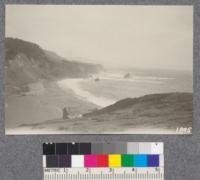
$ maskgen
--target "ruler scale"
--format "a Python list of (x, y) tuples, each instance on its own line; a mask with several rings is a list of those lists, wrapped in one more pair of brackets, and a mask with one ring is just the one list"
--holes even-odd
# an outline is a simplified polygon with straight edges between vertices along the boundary
[(65, 170), (63, 169), (60, 171), (55, 172), (49, 171), (48, 172), (44, 170), (44, 179), (47, 180), (53, 180), (72, 179), (76, 180), (81, 179), (91, 180), (102, 179), (115, 180), (119, 179), (123, 180), (136, 179), (155, 179), (159, 180), (164, 179), (164, 173), (162, 168), (158, 169), (149, 169), (151, 168), (146, 169), (142, 168), (136, 170), (138, 171), (134, 171), (131, 169), (123, 168), (113, 169), (114, 171), (110, 173), (105, 169), (102, 168), (97, 170), (93, 169), (92, 168), (91, 173), (89, 173), (85, 170), (77, 168), (68, 172), (64, 172)]
[(163, 143), (145, 142), (137, 143), (130, 142), (126, 143), (43, 143), (43, 164), (44, 180), (112, 180), (128, 180), (132, 179), (139, 180), (164, 180), (164, 160)]

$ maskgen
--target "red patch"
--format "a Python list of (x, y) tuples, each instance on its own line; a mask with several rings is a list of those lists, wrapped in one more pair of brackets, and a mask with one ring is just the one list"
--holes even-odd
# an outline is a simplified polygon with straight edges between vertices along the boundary
[(108, 155), (97, 155), (97, 167), (108, 167)]

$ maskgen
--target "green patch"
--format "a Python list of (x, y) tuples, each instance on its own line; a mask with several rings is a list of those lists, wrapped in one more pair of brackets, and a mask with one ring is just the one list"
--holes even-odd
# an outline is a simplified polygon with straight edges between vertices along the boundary
[(133, 167), (134, 163), (133, 165), (134, 161), (134, 156), (132, 155), (123, 154), (121, 158), (122, 158), (122, 167)]

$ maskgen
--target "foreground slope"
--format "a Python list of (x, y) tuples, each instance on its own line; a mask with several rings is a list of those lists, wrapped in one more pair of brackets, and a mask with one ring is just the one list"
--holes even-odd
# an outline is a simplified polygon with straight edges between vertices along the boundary
[(193, 113), (193, 108), (192, 93), (168, 93), (166, 94), (152, 94), (137, 98), (130, 98), (119, 101), (112, 105), (96, 111), (90, 113), (84, 114), (81, 118), (65, 119), (67, 120), (57, 119), (53, 120), (44, 122), (43, 123), (25, 124), (17, 129), (13, 130), (8, 130), (7, 134), (26, 132), (34, 134), (34, 133), (47, 134), (55, 133), (59, 134), (72, 133), (105, 133), (128, 134), (175, 134), (177, 128), (184, 127), (188, 128), (192, 127)]
[(107, 119), (115, 124), (120, 124), (122, 129), (125, 127), (132, 126), (132, 125), (141, 127), (144, 125), (155, 127), (170, 129), (178, 127), (192, 127), (193, 111), (193, 99), (191, 93), (168, 93), (166, 94), (155, 94), (147, 95), (137, 98), (129, 98), (121, 100), (110, 106), (104, 108), (100, 110), (90, 113), (85, 114), (84, 116), (94, 119)]

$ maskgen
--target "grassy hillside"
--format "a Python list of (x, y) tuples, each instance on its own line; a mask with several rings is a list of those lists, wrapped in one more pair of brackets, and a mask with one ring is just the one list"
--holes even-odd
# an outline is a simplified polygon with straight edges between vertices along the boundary
[(100, 110), (94, 111), (95, 112), (85, 114), (84, 117), (90, 118), (96, 121), (106, 121), (114, 124), (118, 124), (121, 128), (121, 129), (131, 127), (135, 127), (150, 126), (154, 127), (170, 129), (178, 127), (192, 127), (193, 111), (193, 101), (191, 93), (168, 93), (166, 94), (158, 94), (146, 95), (142, 97), (136, 98), (130, 98), (119, 101), (116, 103)]
[(192, 101), (192, 94), (188, 93), (170, 93), (166, 94), (157, 94), (147, 95), (142, 97), (122, 100), (112, 105), (96, 111), (91, 113), (84, 114), (82, 117), (73, 119), (56, 119), (39, 123), (27, 124), (26, 123), (20, 126), (16, 132), (25, 131), (35, 134), (42, 133), (55, 134), (76, 133), (80, 134), (84, 133), (88, 134), (92, 133), (119, 134), (177, 134), (176, 129), (181, 127), (186, 128), (192, 127), (193, 114)]

